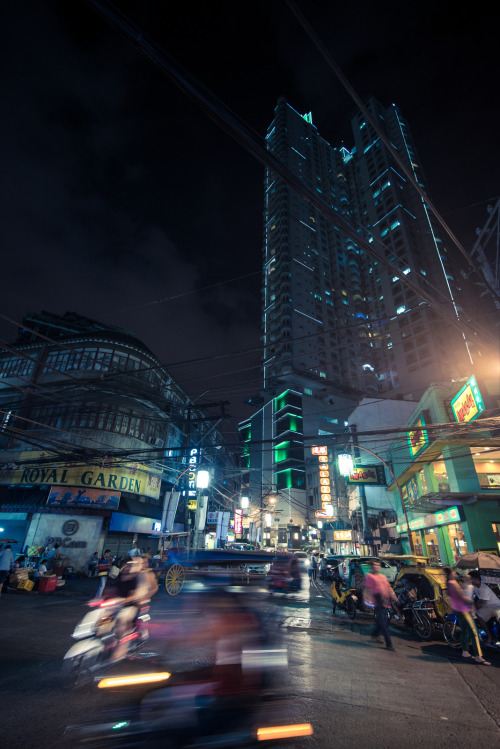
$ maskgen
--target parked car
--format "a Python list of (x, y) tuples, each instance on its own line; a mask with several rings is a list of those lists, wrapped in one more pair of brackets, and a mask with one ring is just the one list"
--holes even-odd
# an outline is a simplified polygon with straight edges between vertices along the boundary
[(367, 572), (372, 561), (378, 561), (381, 567), (381, 572), (389, 581), (392, 584), (395, 580), (398, 573), (398, 568), (397, 566), (377, 557), (369, 556), (346, 556), (341, 562), (339, 566), (339, 573), (345, 583), (349, 581), (351, 568), (357, 563), (362, 569), (363, 573)]

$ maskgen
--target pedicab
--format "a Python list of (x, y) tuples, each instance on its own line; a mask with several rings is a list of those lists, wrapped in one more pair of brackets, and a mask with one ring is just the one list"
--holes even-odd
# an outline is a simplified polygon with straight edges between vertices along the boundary
[(443, 629), (445, 619), (452, 611), (447, 592), (447, 584), (445, 570), (443, 566), (432, 563), (429, 564), (430, 559), (423, 557), (414, 557), (415, 562), (410, 558), (414, 555), (401, 555), (401, 568), (396, 578), (395, 587), (402, 586), (415, 588), (415, 600), (402, 607), (406, 625), (412, 627), (418, 638), (427, 641), (432, 640), (436, 632)]

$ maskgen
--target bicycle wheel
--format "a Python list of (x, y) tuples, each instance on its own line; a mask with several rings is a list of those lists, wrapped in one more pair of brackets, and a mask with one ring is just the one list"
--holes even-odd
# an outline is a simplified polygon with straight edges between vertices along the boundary
[(414, 615), (414, 630), (417, 636), (421, 639), (425, 641), (429, 641), (433, 639), (434, 633), (434, 627), (432, 623), (427, 614), (423, 613), (419, 613), (419, 615)]
[(178, 595), (182, 589), (185, 581), (185, 575), (184, 566), (177, 564), (173, 564), (167, 570), (165, 578), (165, 587), (168, 594), (172, 596)]
[(443, 627), (443, 634), (444, 638), (449, 645), (454, 648), (460, 648), (461, 646), (460, 629), (459, 624), (452, 620), (446, 620)]
[(346, 608), (348, 616), (350, 619), (354, 619), (356, 615), (356, 604), (351, 595), (347, 599), (346, 604)]

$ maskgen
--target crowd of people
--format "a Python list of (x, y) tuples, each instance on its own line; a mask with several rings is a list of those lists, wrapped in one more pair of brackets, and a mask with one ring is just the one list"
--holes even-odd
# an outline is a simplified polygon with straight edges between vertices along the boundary
[[(500, 644), (490, 626), (492, 620), (500, 620), (500, 599), (491, 588), (483, 581), (479, 570), (472, 570), (458, 578), (455, 568), (445, 567), (446, 591), (451, 607), (456, 616), (460, 631), (463, 658), (473, 658), (480, 665), (492, 665), (483, 656), (478, 630), (478, 626), (486, 635), (486, 645), (493, 648), (500, 648)], [(375, 625), (371, 633), (372, 641), (380, 641), (380, 636), (384, 638), (386, 649), (394, 651), (389, 625), (388, 609), (392, 609), (396, 619), (405, 620), (404, 612), (419, 596), (415, 581), (402, 579), (393, 589), (386, 576), (381, 573), (380, 561), (372, 560), (371, 571), (364, 574), (355, 562), (353, 566), (351, 586), (356, 588), (356, 594), (362, 593), (364, 603), (373, 607), (375, 618)], [(311, 581), (315, 580), (318, 564), (316, 556), (312, 553), (308, 571)], [(318, 562), (322, 572), (326, 567), (326, 558), (324, 554)], [(472, 647), (473, 654), (469, 652)]]
[[(10, 574), (18, 569), (26, 568), (30, 569), (30, 576), (37, 584), (43, 575), (54, 573), (54, 569), (64, 564), (66, 558), (61, 552), (61, 544), (55, 543), (46, 547), (26, 548), (26, 554), (16, 555), (12, 549), (12, 544), (0, 544), (0, 598), (2, 595), (2, 591), (9, 578)], [(99, 583), (96, 593), (96, 598), (102, 598), (108, 579), (116, 579), (127, 561), (136, 558), (142, 560), (148, 561), (153, 554), (150, 547), (143, 553), (134, 541), (131, 547), (123, 558), (119, 559), (111, 555), (110, 549), (106, 549), (100, 557), (96, 550), (85, 566), (85, 574), (90, 578), (99, 578)]]

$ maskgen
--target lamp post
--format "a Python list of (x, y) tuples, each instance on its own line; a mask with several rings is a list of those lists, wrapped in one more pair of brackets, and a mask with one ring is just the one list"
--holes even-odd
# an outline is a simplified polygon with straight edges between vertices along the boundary
[(205, 503), (207, 500), (203, 493), (203, 490), (208, 488), (210, 481), (210, 473), (206, 470), (198, 470), (196, 476), (197, 498), (195, 517), (195, 522), (193, 544), (195, 548), (203, 548), (204, 544), (200, 547), (200, 535), (203, 535), (203, 530), (205, 526), (207, 508)]
[(407, 511), (402, 492), (401, 488), (398, 482), (394, 473), (388, 464), (376, 453), (368, 448), (355, 443), (349, 443), (353, 445), (357, 448), (365, 451), (369, 453), (378, 459), (387, 469), (391, 475), (398, 490), (407, 526), (408, 526), (409, 535), (408, 535), (410, 547), (412, 554), (414, 554), (414, 549), (413, 540), (411, 535), (409, 521)]

